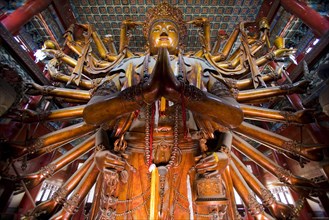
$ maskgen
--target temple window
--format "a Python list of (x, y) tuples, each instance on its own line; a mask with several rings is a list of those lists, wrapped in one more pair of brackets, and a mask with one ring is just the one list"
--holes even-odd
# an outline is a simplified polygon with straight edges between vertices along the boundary
[(284, 186), (280, 186), (272, 188), (270, 190), (275, 197), (277, 201), (279, 201), (285, 204), (294, 204), (294, 201), (292, 197), (290, 192), (289, 191), (288, 187)]
[(56, 192), (59, 188), (60, 187), (52, 183), (45, 181), (42, 185), (40, 190), (36, 198), (36, 203), (41, 202), (48, 200), (53, 197), (54, 192)]

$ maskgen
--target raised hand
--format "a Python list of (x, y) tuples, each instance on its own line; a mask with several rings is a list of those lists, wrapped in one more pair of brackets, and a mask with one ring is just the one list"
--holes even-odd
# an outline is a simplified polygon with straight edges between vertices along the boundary
[(188, 24), (192, 24), (196, 26), (197, 27), (202, 27), (207, 24), (209, 24), (209, 20), (208, 19), (204, 17), (199, 17), (201, 18), (197, 18), (191, 21), (187, 22)]
[(122, 23), (122, 25), (126, 26), (128, 29), (134, 29), (136, 26), (141, 25), (144, 23), (139, 21), (134, 21), (131, 19), (126, 19), (128, 20), (124, 20)]

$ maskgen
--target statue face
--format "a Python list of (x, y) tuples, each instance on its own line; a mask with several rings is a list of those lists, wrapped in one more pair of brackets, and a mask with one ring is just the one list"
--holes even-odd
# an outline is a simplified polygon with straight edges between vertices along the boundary
[(168, 49), (169, 53), (174, 55), (178, 53), (179, 37), (178, 31), (177, 28), (174, 23), (173, 23), (169, 21), (161, 21), (154, 23), (150, 31), (149, 37), (150, 49), (151, 54), (157, 54), (158, 48), (162, 47), (166, 47)]

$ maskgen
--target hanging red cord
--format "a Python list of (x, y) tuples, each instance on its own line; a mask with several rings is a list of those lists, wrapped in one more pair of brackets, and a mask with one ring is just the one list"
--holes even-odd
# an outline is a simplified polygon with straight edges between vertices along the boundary
[(181, 93), (181, 98), (182, 104), (181, 102), (182, 108), (182, 113), (183, 129), (184, 139), (187, 139), (187, 130), (186, 117), (186, 113), (185, 100), (184, 95), (185, 94)]
[(155, 106), (156, 105), (152, 104), (151, 111), (152, 112), (151, 115), (151, 119), (149, 123), (151, 124), (149, 124), (150, 130), (150, 135), (149, 146), (150, 152), (149, 167), (152, 163), (153, 143), (153, 138), (154, 122), (155, 110)]
[(134, 118), (135, 120), (138, 116), (140, 112), (140, 110), (136, 110), (134, 113)]

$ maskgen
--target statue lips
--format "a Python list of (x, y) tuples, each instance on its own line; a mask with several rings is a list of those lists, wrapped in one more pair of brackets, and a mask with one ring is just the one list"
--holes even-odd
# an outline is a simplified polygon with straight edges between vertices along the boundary
[(169, 38), (167, 37), (160, 37), (160, 39), (158, 40), (163, 41), (169, 41)]
[(161, 36), (158, 40), (160, 48), (161, 47), (170, 47), (170, 46), (172, 43), (172, 39), (167, 36)]

